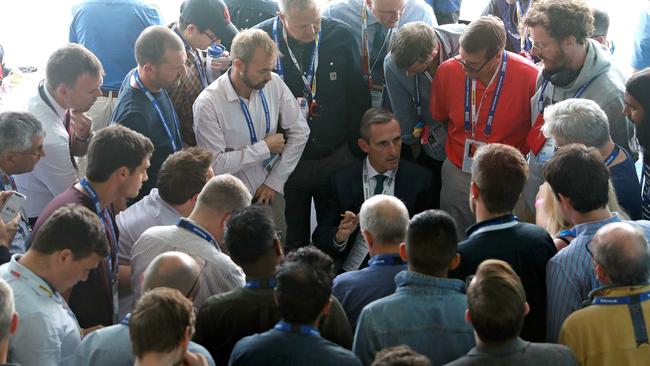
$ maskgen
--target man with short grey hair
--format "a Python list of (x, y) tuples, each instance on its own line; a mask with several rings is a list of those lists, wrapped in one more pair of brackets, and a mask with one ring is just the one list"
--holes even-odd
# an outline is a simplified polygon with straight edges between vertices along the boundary
[[(122, 366), (133, 365), (135, 360), (129, 336), (129, 325), (130, 314), (127, 314), (121, 323), (95, 331), (84, 338), (75, 356), (75, 365), (82, 366), (88, 365), (99, 366)], [(171, 251), (157, 255), (146, 269), (141, 279), (143, 288), (145, 292), (162, 287), (176, 289), (192, 301), (200, 286), (198, 282), (202, 267), (196, 260), (189, 255), (179, 251)], [(210, 365), (215, 365), (207, 349), (191, 341), (187, 350), (193, 353), (200, 353), (208, 359)]]
[(41, 212), (50, 201), (66, 190), (79, 179), (75, 157), (85, 156), (92, 137), (92, 120), (86, 113), (102, 93), (100, 88), (103, 78), (103, 69), (101, 63), (94, 54), (82, 46), (75, 44), (68, 44), (57, 49), (48, 59), (45, 72), (45, 80), (41, 82), (28, 99), (22, 100), (19, 106), (8, 106), (12, 109), (30, 111), (42, 123), (46, 133), (43, 144), (44, 155), (31, 171), (15, 176), (18, 191), (30, 198), (25, 204), (25, 211), (31, 223), (35, 223)]
[(245, 279), (243, 271), (224, 253), (223, 241), (225, 226), (232, 213), (250, 205), (251, 196), (244, 184), (234, 176), (226, 174), (217, 176), (209, 180), (199, 195), (195, 207), (189, 217), (181, 219), (177, 225), (153, 227), (145, 231), (133, 247), (131, 254), (132, 275), (131, 280), (135, 302), (142, 294), (140, 280), (141, 275), (158, 254), (174, 250), (179, 250), (206, 261), (198, 281), (200, 287), (195, 299), (194, 305), (197, 310), (210, 295), (226, 292), (244, 285)]
[[(43, 126), (36, 116), (28, 112), (5, 112), (0, 114), (0, 191), (17, 191), (17, 187), (12, 175), (21, 174), (32, 171), (41, 157), (45, 155), (43, 144), (45, 133)], [(21, 208), (20, 215), (10, 222), (5, 224), (17, 229), (16, 234), (10, 242), (9, 253), (25, 253), (31, 230), (28, 221), (28, 217)]]
[(559, 342), (568, 346), (572, 349), (580, 365), (611, 365), (618, 364), (637, 365), (646, 364), (650, 356), (650, 347), (648, 347), (648, 328), (650, 324), (650, 286), (648, 282), (650, 275), (650, 251), (645, 235), (633, 224), (620, 222), (607, 224), (598, 230), (587, 248), (592, 255), (596, 277), (603, 286), (592, 291), (589, 297), (589, 306), (573, 313), (565, 320), (560, 333)]
[(359, 223), (363, 237), (368, 245), (368, 252), (371, 258), (368, 263), (369, 267), (360, 270), (343, 273), (334, 279), (333, 288), (333, 294), (342, 303), (351, 324), (354, 329), (358, 317), (364, 306), (375, 300), (392, 294), (395, 290), (394, 276), (399, 272), (407, 269), (406, 263), (400, 258), (399, 249), (400, 244), (405, 240), (409, 219), (408, 210), (402, 201), (392, 196), (381, 194), (370, 198), (362, 204), (359, 215)]
[(0, 364), (5, 365), (7, 361), (9, 344), (8, 341), (9, 337), (14, 334), (18, 327), (19, 323), (18, 315), (15, 310), (13, 292), (10, 286), (2, 279), (0, 279)]
[(182, 148), (182, 142), (180, 132), (180, 123), (171, 98), (166, 89), (178, 87), (181, 79), (186, 75), (185, 64), (187, 57), (181, 38), (172, 30), (162, 26), (150, 26), (141, 33), (135, 44), (135, 55), (138, 66), (128, 73), (122, 83), (117, 103), (111, 118), (112, 123), (121, 124), (150, 138), (155, 148), (151, 158), (151, 164), (147, 171), (148, 181), (144, 183), (138, 195), (134, 201), (138, 201), (150, 193), (151, 189), (156, 187), (158, 175), (161, 165), (167, 157)]
[(542, 127), (542, 131), (546, 137), (554, 139), (557, 146), (562, 146), (572, 143), (577, 143), (596, 148), (610, 171), (612, 183), (614, 187), (618, 201), (631, 219), (636, 220), (641, 218), (641, 188), (632, 157), (627, 151), (613, 141), (610, 135), (610, 129), (607, 115), (596, 102), (588, 99), (576, 99), (572, 98), (547, 107), (544, 112), (545, 123)]

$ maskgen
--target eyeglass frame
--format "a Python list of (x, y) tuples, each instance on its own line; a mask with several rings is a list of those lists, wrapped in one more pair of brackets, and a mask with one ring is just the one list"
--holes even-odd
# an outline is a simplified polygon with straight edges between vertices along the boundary
[(39, 147), (36, 152), (27, 152), (11, 151), (7, 152), (10, 153), (22, 155), (38, 156), (40, 157), (45, 156), (45, 151), (43, 147)]
[(464, 69), (471, 73), (479, 73), (487, 64), (487, 63), (491, 61), (494, 56), (486, 59), (486, 60), (477, 70), (473, 67), (468, 65), (467, 63), (460, 59), (460, 56), (456, 56), (458, 57), (454, 57), (454, 60), (458, 62)]
[[(210, 44), (218, 44), (218, 42), (217, 41), (221, 39), (219, 37), (215, 35), (215, 37), (214, 38), (204, 31), (203, 31), (200, 33), (204, 35), (209, 39), (210, 39), (212, 43)], [(214, 32), (213, 33), (214, 35)]]

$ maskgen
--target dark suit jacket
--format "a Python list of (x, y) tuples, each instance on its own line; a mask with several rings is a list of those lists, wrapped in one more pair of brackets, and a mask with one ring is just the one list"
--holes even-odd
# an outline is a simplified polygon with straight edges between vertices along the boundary
[[(345, 258), (349, 252), (360, 229), (352, 233), (348, 241), (348, 245), (344, 251), (340, 252), (333, 246), (333, 241), (341, 219), (340, 215), (346, 211), (352, 211), (357, 215), (364, 200), (362, 177), (362, 165), (365, 160), (354, 163), (349, 167), (338, 172), (332, 176), (331, 181), (329, 205), (326, 209), (313, 234), (312, 239), (315, 245), (335, 259)], [(411, 217), (416, 214), (426, 210), (432, 208), (432, 173), (414, 163), (401, 159), (399, 164), (395, 179), (395, 196), (403, 201), (408, 210)]]

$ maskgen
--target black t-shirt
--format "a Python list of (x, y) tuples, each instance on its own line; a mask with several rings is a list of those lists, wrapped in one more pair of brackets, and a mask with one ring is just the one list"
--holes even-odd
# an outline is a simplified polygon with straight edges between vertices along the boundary
[[(130, 84), (130, 79), (136, 69), (128, 73), (122, 84), (116, 106), (111, 119), (113, 123), (118, 123), (142, 134), (152, 140), (155, 149), (150, 160), (150, 166), (147, 171), (148, 179), (143, 185), (134, 203), (149, 193), (151, 189), (156, 187), (159, 170), (165, 159), (174, 152), (173, 147), (160, 118), (152, 103), (141, 89), (133, 88)], [(180, 149), (182, 144), (174, 119), (175, 112), (167, 94), (164, 90), (158, 93), (152, 93), (163, 113), (169, 131), (176, 142), (176, 146)]]

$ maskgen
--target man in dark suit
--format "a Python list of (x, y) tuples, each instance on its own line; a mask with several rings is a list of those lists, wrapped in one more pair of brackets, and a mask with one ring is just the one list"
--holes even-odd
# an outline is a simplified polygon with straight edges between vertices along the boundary
[(365, 200), (376, 194), (385, 194), (395, 196), (403, 201), (411, 216), (430, 208), (432, 203), (431, 186), (431, 172), (409, 161), (400, 161), (401, 139), (401, 131), (400, 124), (390, 112), (372, 107), (362, 116), (358, 146), (368, 157), (362, 162), (357, 162), (333, 175), (331, 179), (331, 204), (325, 212), (312, 237), (314, 244), (334, 258), (336, 262), (344, 271), (355, 270), (366, 264), (368, 255), (367, 245), (359, 234), (357, 213)]

